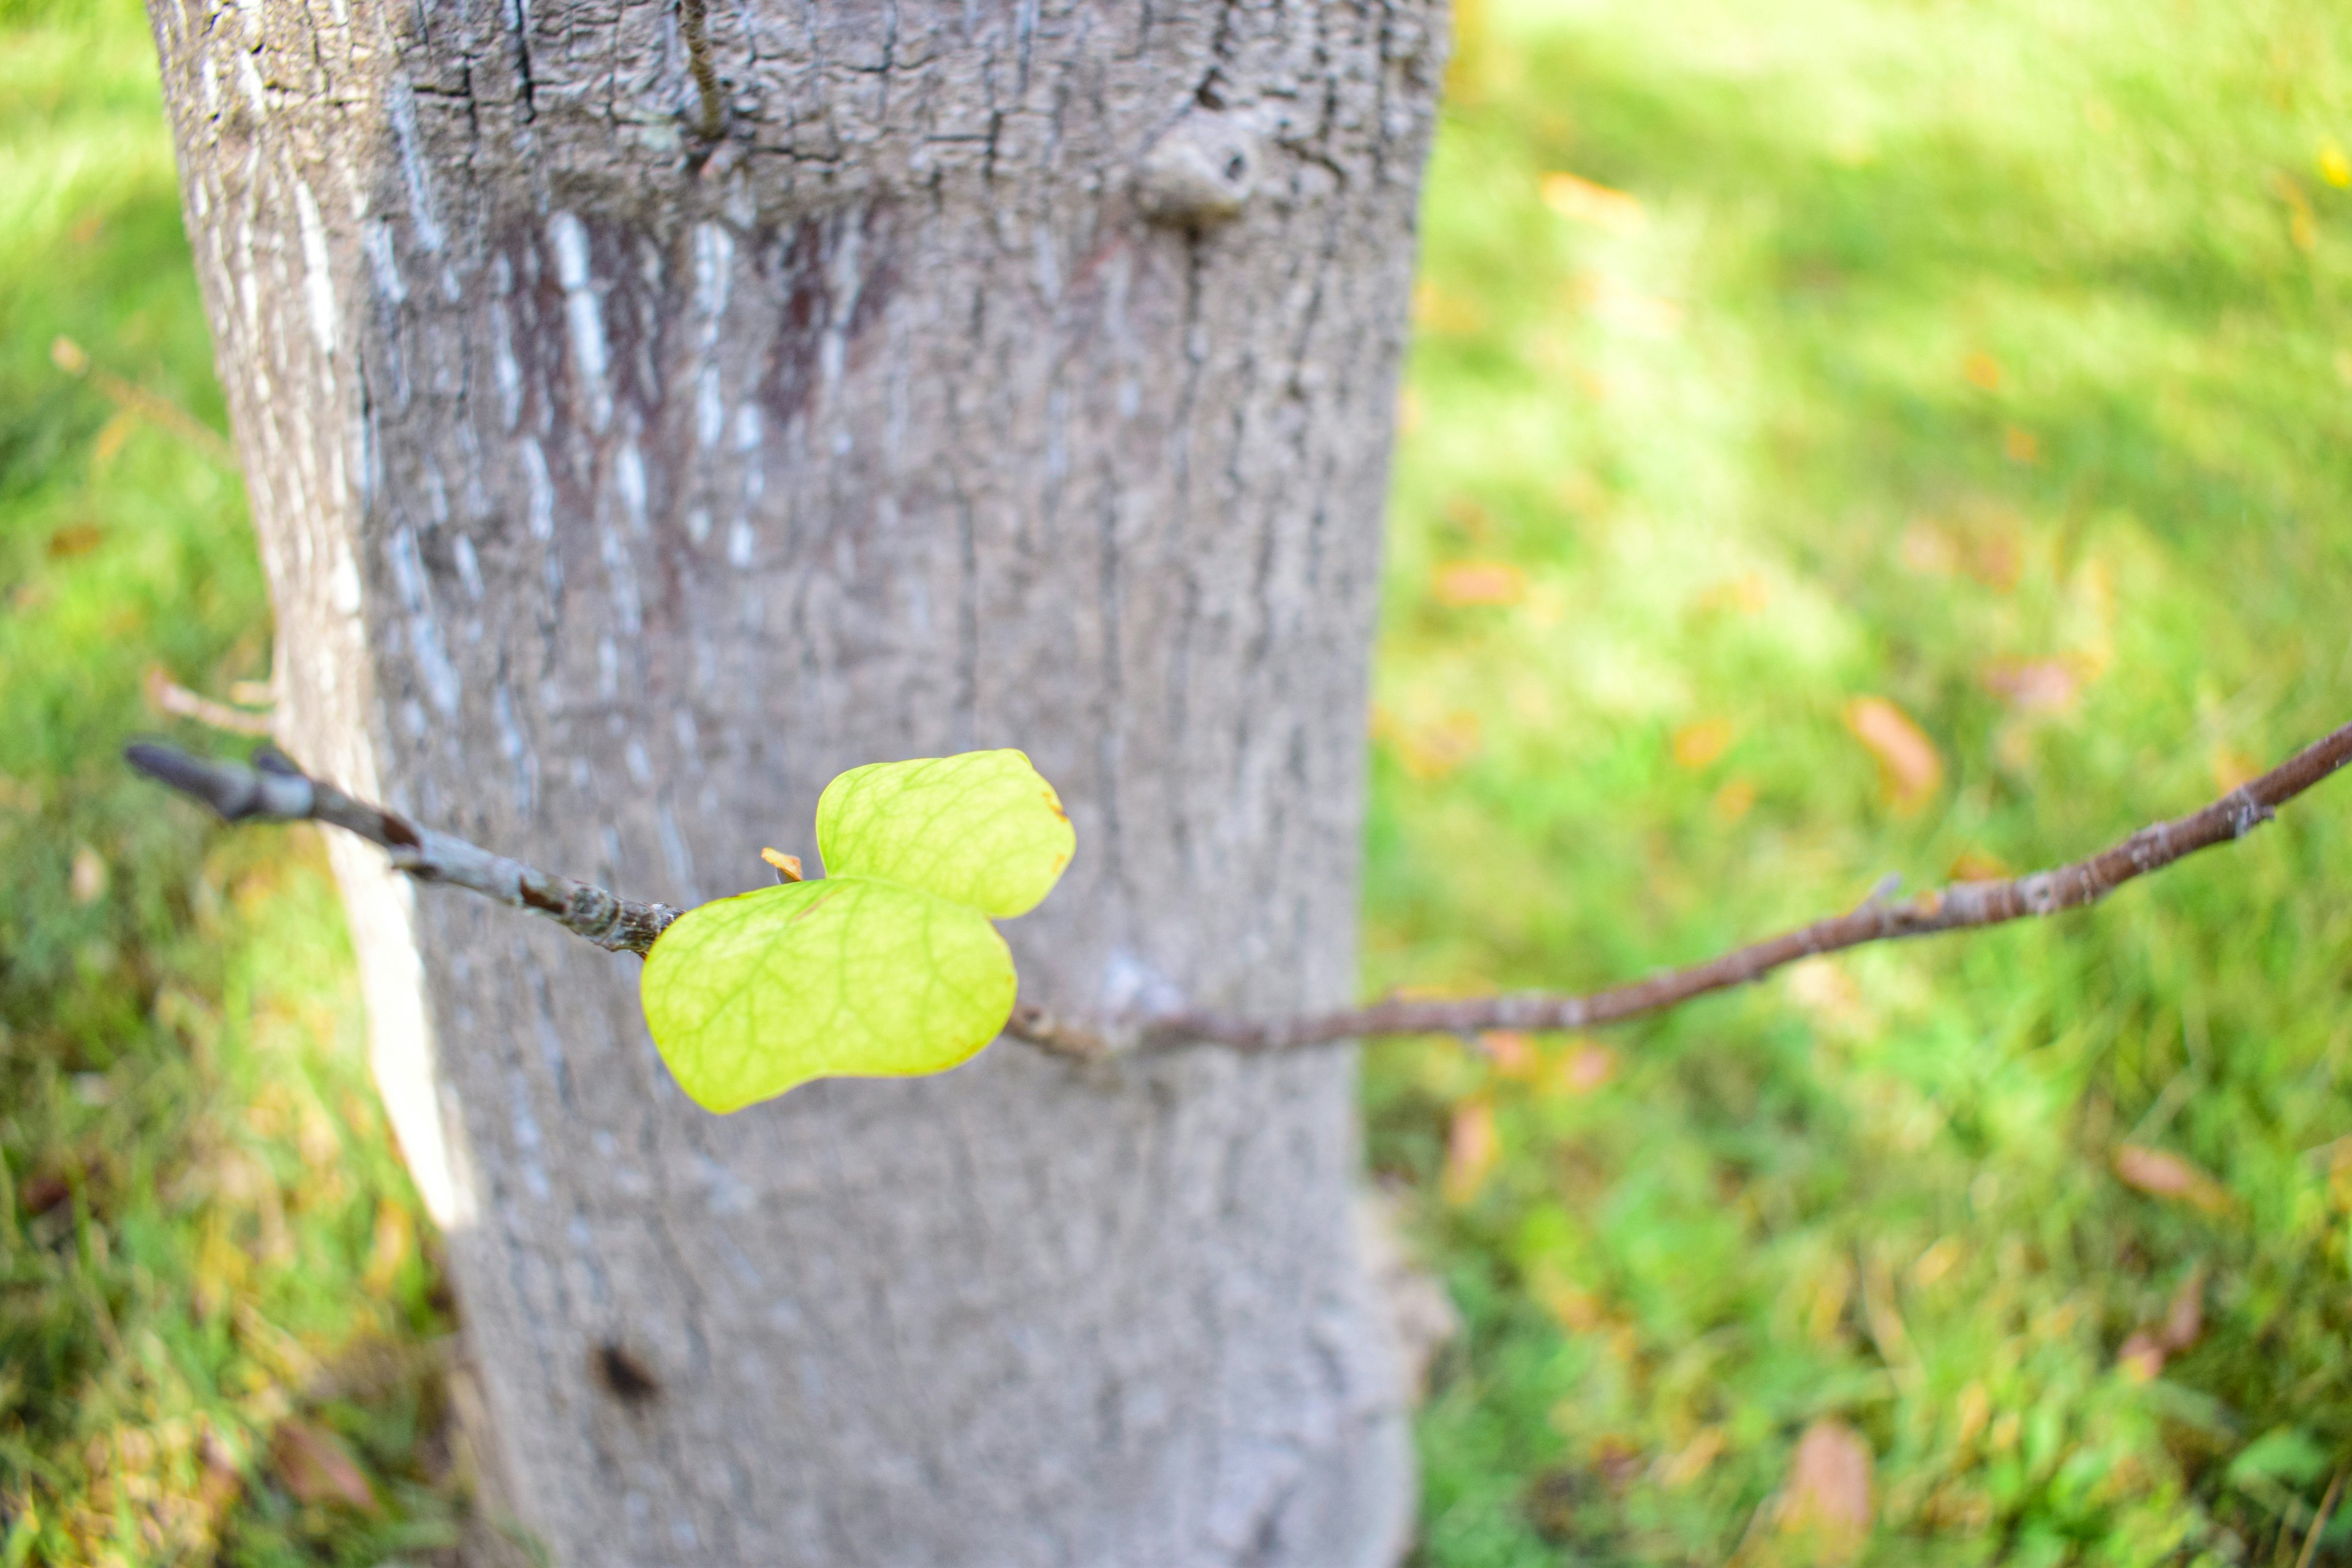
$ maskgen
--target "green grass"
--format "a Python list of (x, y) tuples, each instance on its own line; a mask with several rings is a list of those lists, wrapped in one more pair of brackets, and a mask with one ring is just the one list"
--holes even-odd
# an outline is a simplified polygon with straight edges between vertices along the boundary
[[(81, 344), (93, 363), (219, 425), (224, 418), (187, 255), (144, 22), (135, 5), (0, 10), (0, 1563), (374, 1563), (456, 1540), (433, 1346), (446, 1329), (410, 1194), (369, 1087), (350, 952), (316, 840), (278, 831), (220, 835), (126, 774), (117, 754), (126, 735), (170, 727), (146, 708), (142, 683), (151, 667), (209, 691), (268, 673), (268, 607), (237, 480), (195, 446), (131, 416), (51, 360), (57, 337)], [(303, 1439), (339, 1447), (372, 1478), (373, 1511), (333, 1501), (287, 1451)]]
[[(1932, 887), (1952, 870), (2050, 864), (2191, 806), (2352, 714), (2352, 197), (2322, 169), (2325, 149), (2352, 142), (2352, 18), (2326, 6), (2242, 3), (1496, 0), (1469, 10), (1432, 184), (1381, 654), (1368, 972), (1372, 984), (1589, 986), (1634, 975), (1857, 902), (1888, 871)], [(2329, 1142), (2351, 1131), (2352, 796), (2338, 784), (2259, 836), (2051, 924), (1866, 952), (1589, 1042), (1548, 1040), (1512, 1071), (1439, 1040), (1379, 1046), (1367, 1072), (1374, 1165), (1402, 1188), (1468, 1321), (1423, 1415), (1425, 1564), (1810, 1561), (1777, 1521), (1798, 1435), (1824, 1418), (1858, 1431), (1874, 1456), (1872, 1563), (2294, 1563), (2329, 1480), (2352, 1462), (2352, 1165)], [(1891, 700), (1933, 742), (1942, 780), (1904, 811), (1844, 717), (1858, 698)], [(2124, 1144), (2148, 1144), (2210, 1171), (2229, 1198), (2215, 1213), (2126, 1188), (2112, 1163)], [(2201, 1270), (2202, 1335), (2148, 1381), (2116, 1355)], [(1541, 177), (1558, 171), (1634, 197), (1552, 210)], [(2352, 1522), (2336, 1521), (2314, 1560), (2352, 1562)]]
[[(2309, 0), (1481, 0), (1469, 10), (1431, 191), (1379, 685), (1367, 984), (1602, 984), (1859, 900), (1882, 877), (2043, 865), (2182, 809), (2344, 719), (2352, 689), (2352, 202), (2322, 157), (2352, 142), (2352, 20)], [(1591, 1040), (1384, 1043), (1367, 1066), (1371, 1157), (1466, 1316), (1424, 1412), (1424, 1565), (1807, 1562), (1779, 1520), (1799, 1435), (1826, 1420), (1857, 1433), (1873, 1458), (1868, 1563), (2294, 1563), (2352, 1431), (2352, 791), (2336, 784), (2255, 837), (2052, 924), (1863, 953)], [(422, 1227), (367, 1086), (350, 963), (314, 840), (214, 831), (123, 776), (115, 748), (142, 728), (150, 667), (215, 695), (268, 672), (268, 610), (234, 476), (52, 363), (51, 342), (221, 423), (136, 7), (0, 5), (0, 1562), (369, 1563), (443, 1551), (461, 1522), (433, 1355), (449, 1326)], [(1932, 743), (1941, 773), (1906, 802), (1846, 721), (1856, 699), (1892, 702)], [(2210, 1208), (2136, 1193), (2114, 1171), (2130, 1143), (2193, 1162), (2227, 1196)], [(2202, 1331), (2151, 1380), (2117, 1356), (2199, 1278)], [(372, 1483), (373, 1512), (333, 1501), (290, 1450), (328, 1433)], [(1556, 172), (1630, 195), (1561, 203), (1542, 196)], [(2352, 1562), (2352, 1524), (2336, 1523), (2313, 1560)]]

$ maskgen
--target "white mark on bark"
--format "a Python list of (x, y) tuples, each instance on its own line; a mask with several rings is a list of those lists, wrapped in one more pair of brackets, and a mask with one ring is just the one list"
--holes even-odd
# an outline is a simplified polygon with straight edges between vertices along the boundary
[(461, 583), (471, 599), (478, 602), (484, 597), (485, 588), (480, 573), (477, 552), (469, 536), (457, 534), (453, 544), (453, 554)]
[(525, 437), (519, 444), (519, 452), (526, 483), (529, 531), (532, 538), (542, 541), (551, 539), (554, 526), (552, 485), (543, 452), (536, 437)]
[(607, 428), (614, 410), (609, 383), (608, 348), (599, 299), (591, 275), (589, 243), (584, 223), (572, 212), (557, 212), (549, 220), (549, 235), (553, 248), (559, 283), (563, 289), (574, 365), (579, 377), (591, 429), (600, 434)]
[(361, 229), (362, 240), (379, 294), (392, 305), (398, 306), (407, 300), (406, 286), (399, 272), (389, 225), (380, 219), (364, 223)]
[[(511, 318), (502, 299), (493, 300), (490, 310), (494, 379), (499, 396), (503, 428), (510, 433), (516, 429), (520, 420), (523, 390), (520, 365), (514, 351)], [(501, 276), (511, 276), (504, 258), (499, 258), (494, 270)]]
[(444, 247), (445, 237), (435, 212), (425, 161), (421, 153), (412, 88), (404, 78), (394, 77), (387, 89), (387, 109), (418, 247), (428, 254), (438, 254)]
[(297, 177), (293, 183), (304, 265), (303, 289), (312, 336), (322, 356), (332, 356), (336, 340), (336, 306), (328, 239), (319, 205), (308, 183)]
[(665, 858), (673, 877), (681, 904), (689, 908), (702, 901), (698, 887), (693, 862), (668, 799), (665, 796), (657, 803), (656, 825)]
[(648, 531), (648, 502), (646, 477), (642, 456), (634, 437), (625, 441), (615, 455), (614, 471), (614, 488), (632, 532), (642, 537)]
[(385, 551), (403, 606), (408, 613), (413, 648), (427, 699), (443, 717), (454, 717), (457, 712), (462, 686), (446, 651), (413, 531), (404, 527), (394, 531)]
[(617, 531), (608, 526), (602, 531), (601, 555), (607, 571), (618, 626), (624, 635), (635, 640), (642, 628), (640, 602), (633, 567), (626, 547)]

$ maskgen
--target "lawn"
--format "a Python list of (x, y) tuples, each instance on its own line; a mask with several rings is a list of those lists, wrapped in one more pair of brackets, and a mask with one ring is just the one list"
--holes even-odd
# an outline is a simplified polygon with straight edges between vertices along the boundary
[[(1380, 672), (1368, 980), (1457, 988), (1622, 979), (1861, 901), (1890, 872), (1916, 888), (2064, 860), (2205, 800), (2352, 714), (2352, 16), (2305, 5), (1485, 0), (1468, 9), (1432, 183)], [(1595, 1039), (1382, 1044), (1367, 1072), (1375, 1169), (1402, 1188), (1468, 1321), (1424, 1415), (1426, 1564), (1835, 1561), (1867, 1496), (1870, 1563), (2296, 1563), (2352, 1447), (2347, 1217), (2351, 1209), (2352, 794), (2338, 786), (2243, 844), (2050, 924), (1868, 952)], [(2352, 1560), (2352, 1525), (2337, 1520), (2309, 1560)]]
[[(2063, 860), (2205, 800), (2352, 713), (2352, 17), (2306, 0), (1469, 1), (1428, 198), (1378, 681), (1365, 987), (1606, 984), (1859, 902), (1893, 872), (1916, 888)], [(2318, 1516), (2352, 1465), (2352, 786), (2339, 781), (2258, 834), (2059, 921), (1863, 952), (1598, 1037), (1386, 1041), (1367, 1055), (1370, 1161), (1465, 1320), (1433, 1365), (1425, 1413), (1423, 1568), (1548, 1563), (2352, 1563), (2352, 1522)], [(350, 959), (315, 838), (211, 831), (123, 775), (121, 738), (157, 727), (151, 673), (220, 696), (268, 675), (268, 612), (236, 482), (200, 428), (223, 426), (138, 8), (0, 0), (0, 1563), (362, 1563), (428, 1557), (458, 1537), (466, 1469), (444, 1435), (446, 1306), (425, 1226), (368, 1089)]]

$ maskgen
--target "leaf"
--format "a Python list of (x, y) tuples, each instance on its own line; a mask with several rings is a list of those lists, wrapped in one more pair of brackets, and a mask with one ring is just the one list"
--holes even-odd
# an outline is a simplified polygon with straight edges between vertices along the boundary
[(644, 968), (640, 996), (654, 1039), (685, 1092), (706, 1109), (722, 1114), (824, 1076), (903, 1077), (944, 1071), (977, 1055), (1001, 1030), (1015, 1000), (1016, 976), (1007, 946), (981, 910), (910, 887), (866, 877), (836, 876), (817, 881), (785, 884), (702, 905), (680, 917), (657, 940)]
[(1926, 803), (1940, 785), (1944, 773), (1942, 759), (1933, 742), (1901, 709), (1884, 698), (1864, 697), (1848, 703), (1844, 716), (1848, 727), (1879, 761), (1888, 801), (1899, 812), (1909, 813)]
[(296, 1500), (306, 1503), (338, 1501), (364, 1513), (376, 1513), (379, 1506), (372, 1486), (338, 1438), (331, 1432), (298, 1418), (280, 1422), (271, 1439), (271, 1454), (278, 1477)]
[(1644, 220), (1643, 209), (1639, 198), (1566, 172), (1544, 174), (1538, 187), (1543, 203), (1556, 213), (1574, 220), (1625, 234), (1639, 230)]
[(1526, 579), (1522, 568), (1509, 563), (1465, 561), (1441, 565), (1433, 575), (1433, 595), (1441, 605), (1450, 607), (1507, 606), (1518, 604), (1526, 595)]
[(1815, 1546), (1815, 1562), (1842, 1563), (1856, 1555), (1871, 1531), (1874, 1515), (1871, 1450), (1858, 1433), (1840, 1420), (1827, 1418), (1815, 1421), (1801, 1437), (1778, 1512), (1778, 1525), (1783, 1532), (1809, 1536)]
[(1454, 1110), (1440, 1189), (1447, 1202), (1462, 1205), (1474, 1199), (1498, 1161), (1501, 1150), (1492, 1103), (1482, 1097), (1462, 1100)]
[(2122, 1182), (2151, 1196), (2183, 1199), (2210, 1213), (2218, 1213), (2230, 1207), (2230, 1196), (2215, 1179), (2179, 1155), (2143, 1145), (2125, 1144), (2114, 1155), (2114, 1168)]
[(1003, 919), (1032, 910), (1049, 893), (1075, 852), (1075, 832), (1055, 791), (1021, 751), (1006, 749), (859, 767), (836, 776), (821, 796), (814, 826), (827, 875), (885, 879)]

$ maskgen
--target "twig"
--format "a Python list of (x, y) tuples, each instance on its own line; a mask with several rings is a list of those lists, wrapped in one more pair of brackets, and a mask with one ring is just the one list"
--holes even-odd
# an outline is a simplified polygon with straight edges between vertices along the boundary
[(192, 690), (172, 680), (161, 666), (150, 668), (145, 681), (146, 694), (152, 706), (165, 713), (184, 718), (226, 731), (257, 737), (269, 735), (273, 725), (269, 713), (232, 707)]
[(119, 407), (184, 439), (217, 464), (233, 468), (236, 466), (236, 454), (227, 438), (172, 400), (91, 363), (87, 351), (71, 338), (59, 335), (51, 345), (52, 363), (68, 374), (86, 379)]
[[(1584, 995), (1531, 993), (1445, 1000), (1391, 1000), (1363, 1008), (1270, 1020), (1190, 1009), (1136, 1019), (1080, 1020), (1028, 1002), (1017, 1005), (1004, 1032), (1057, 1054), (1082, 1059), (1207, 1044), (1257, 1053), (1380, 1036), (1591, 1028), (1752, 982), (1793, 962), (1883, 941), (1985, 927), (2090, 905), (2121, 885), (2202, 849), (2240, 838), (2273, 817), (2277, 809), (2352, 761), (2352, 724), (2346, 725), (2196, 813), (2147, 827), (2089, 858), (2006, 881), (1962, 882), (1899, 904), (1875, 895), (1854, 910), (1651, 979)], [(643, 904), (499, 857), (310, 779), (266, 747), (253, 767), (192, 758), (168, 747), (139, 744), (126, 753), (134, 766), (208, 803), (230, 821), (254, 816), (306, 817), (344, 826), (391, 850), (394, 865), (423, 879), (451, 882), (551, 916), (603, 947), (644, 953), (678, 911), (659, 904)]]
[(1958, 883), (1900, 904), (1873, 900), (1850, 912), (1767, 939), (1693, 966), (1587, 995), (1529, 993), (1443, 1001), (1392, 1001), (1360, 1009), (1281, 1020), (1252, 1021), (1210, 1013), (1182, 1012), (1151, 1021), (1139, 1043), (1149, 1049), (1206, 1042), (1245, 1051), (1277, 1049), (1368, 1036), (1589, 1028), (1671, 1006), (1703, 994), (1747, 984), (1793, 962), (1882, 941), (1989, 926), (2092, 904), (2114, 889), (2201, 849), (2242, 837), (2273, 817), (2277, 808), (2352, 761), (2352, 724), (2345, 725), (2273, 769), (2195, 813), (2147, 827), (2086, 859), (2006, 881)]
[(462, 887), (513, 907), (544, 914), (584, 939), (610, 951), (644, 953), (680, 911), (665, 905), (625, 900), (606, 890), (491, 853), (455, 836), (419, 826), (399, 813), (347, 795), (334, 786), (306, 775), (281, 753), (266, 745), (256, 752), (253, 765), (194, 757), (168, 745), (138, 742), (126, 749), (125, 759), (136, 769), (210, 805), (225, 821), (313, 820), (341, 827), (384, 848), (395, 867), (420, 880)]

